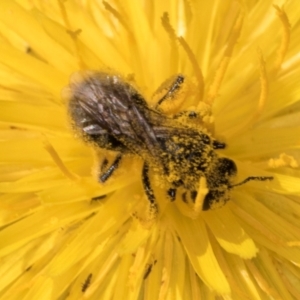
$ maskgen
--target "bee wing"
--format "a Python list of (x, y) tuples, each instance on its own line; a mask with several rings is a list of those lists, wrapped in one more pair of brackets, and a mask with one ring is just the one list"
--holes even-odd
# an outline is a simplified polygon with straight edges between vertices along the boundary
[(156, 136), (151, 123), (151, 113), (157, 114), (153, 111), (150, 111), (145, 101), (138, 93), (135, 89), (128, 84), (122, 81), (116, 76), (106, 76), (99, 74), (97, 76), (91, 77), (84, 81), (73, 90), (73, 98), (70, 100), (77, 106), (77, 110), (80, 110), (82, 115), (81, 119), (85, 123), (80, 126), (87, 135), (100, 135), (107, 134), (113, 136), (134, 152), (141, 153), (142, 149), (152, 156), (157, 156), (159, 151), (159, 146), (157, 142)]

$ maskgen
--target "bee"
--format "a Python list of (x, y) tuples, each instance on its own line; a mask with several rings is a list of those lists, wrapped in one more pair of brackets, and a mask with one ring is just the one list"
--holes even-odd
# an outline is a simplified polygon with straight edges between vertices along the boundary
[(194, 126), (189, 126), (180, 122), (180, 115), (185, 114), (190, 118), (195, 118), (196, 112), (183, 112), (173, 116), (168, 116), (158, 108), (165, 100), (171, 100), (181, 88), (186, 78), (182, 75), (177, 75), (155, 107), (150, 107), (144, 98), (133, 85), (128, 83), (119, 75), (100, 72), (91, 72), (85, 76), (81, 82), (70, 85), (71, 95), (68, 104), (68, 112), (71, 118), (73, 126), (86, 142), (100, 148), (115, 151), (117, 154), (113, 162), (109, 165), (107, 160), (103, 160), (99, 181), (103, 183), (109, 179), (121, 163), (123, 155), (132, 154), (140, 156), (144, 161), (141, 175), (144, 190), (152, 208), (157, 211), (158, 209), (153, 189), (150, 182), (149, 173), (150, 168), (159, 174), (166, 182), (167, 194), (171, 201), (176, 200), (176, 193), (179, 188), (182, 192), (181, 199), (186, 202), (187, 193), (194, 202), (199, 188), (199, 181), (201, 177), (205, 178), (208, 191), (203, 201), (202, 210), (208, 210), (225, 204), (230, 198), (230, 192), (232, 188), (252, 180), (271, 180), (272, 177), (251, 176), (239, 183), (233, 184), (234, 178), (237, 173), (237, 167), (233, 160), (223, 157), (219, 157), (216, 150), (225, 148), (226, 144), (217, 140), (208, 133)]

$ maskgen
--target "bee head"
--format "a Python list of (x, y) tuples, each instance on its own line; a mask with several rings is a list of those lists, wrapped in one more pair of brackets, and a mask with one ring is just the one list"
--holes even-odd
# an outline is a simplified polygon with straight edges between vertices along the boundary
[(207, 180), (209, 191), (205, 197), (202, 208), (204, 211), (220, 207), (224, 205), (230, 198), (229, 190), (231, 189), (231, 183), (232, 179), (237, 173), (237, 168), (235, 162), (227, 158), (218, 158), (209, 173), (209, 176), (207, 176)]
[(251, 176), (238, 183), (232, 184), (232, 180), (237, 173), (237, 168), (235, 162), (227, 158), (219, 158), (210, 171), (207, 177), (209, 192), (207, 193), (203, 202), (202, 210), (208, 210), (221, 207), (230, 199), (230, 190), (236, 187), (244, 184), (250, 181), (260, 181), (273, 180), (273, 177), (269, 176)]

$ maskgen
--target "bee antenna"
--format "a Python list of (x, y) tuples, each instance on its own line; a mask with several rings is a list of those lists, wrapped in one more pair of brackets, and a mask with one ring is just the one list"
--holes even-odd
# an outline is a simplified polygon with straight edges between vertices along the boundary
[(234, 188), (234, 187), (242, 185), (250, 181), (255, 180), (260, 181), (273, 180), (274, 178), (275, 177), (267, 176), (251, 176), (249, 177), (248, 177), (239, 183), (229, 186), (229, 189)]

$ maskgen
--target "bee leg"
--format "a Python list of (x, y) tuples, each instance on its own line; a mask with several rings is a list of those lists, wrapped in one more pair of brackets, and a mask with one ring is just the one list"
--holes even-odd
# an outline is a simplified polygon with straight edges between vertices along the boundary
[(190, 196), (193, 202), (195, 203), (195, 202), (197, 195), (197, 191), (193, 190), (191, 191), (190, 192)]
[(101, 172), (104, 172), (105, 168), (106, 169), (108, 165), (108, 161), (105, 157), (104, 160), (103, 160), (100, 168)]
[(178, 75), (171, 85), (168, 91), (158, 102), (155, 107), (156, 109), (166, 100), (175, 96), (173, 95), (180, 89), (182, 84), (183, 84), (184, 80), (184, 76), (180, 75)]
[(171, 201), (171, 202), (175, 201), (176, 197), (176, 189), (172, 188), (171, 188), (169, 189), (168, 189), (167, 193)]
[(195, 202), (197, 195), (197, 191), (193, 190), (188, 194), (190, 194), (190, 198), (187, 197), (187, 192), (182, 193), (182, 201), (188, 204), (189, 203), (195, 203)]
[(198, 116), (197, 112), (193, 111), (182, 111), (178, 113), (173, 116), (174, 119), (177, 119), (183, 116), (185, 116), (189, 119), (196, 119), (199, 115)]
[(182, 200), (184, 203), (188, 203), (188, 201), (186, 195), (187, 197), (186, 192), (185, 192), (183, 193), (182, 194)]
[[(111, 165), (106, 171), (101, 174), (99, 178), (102, 183), (106, 182), (112, 175), (116, 169), (117, 169), (122, 158), (122, 156), (120, 153), (115, 159)], [(102, 165), (103, 167), (103, 162)], [(102, 167), (101, 168), (102, 170)]]
[(149, 174), (149, 167), (147, 163), (145, 162), (143, 166), (142, 173), (142, 181), (145, 192), (150, 203), (150, 207), (151, 213), (157, 214), (156, 213), (158, 212), (158, 208), (153, 190), (150, 183)]

